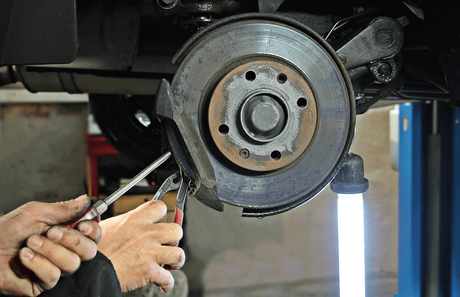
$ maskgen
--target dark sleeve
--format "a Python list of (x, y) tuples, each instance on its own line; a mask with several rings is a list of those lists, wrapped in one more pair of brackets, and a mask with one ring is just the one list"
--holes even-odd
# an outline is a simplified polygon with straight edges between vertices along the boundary
[(82, 262), (80, 268), (73, 274), (61, 278), (54, 288), (39, 295), (42, 297), (72, 296), (85, 297), (111, 297), (122, 296), (121, 288), (111, 261), (101, 253), (98, 252), (95, 258), (89, 261)]

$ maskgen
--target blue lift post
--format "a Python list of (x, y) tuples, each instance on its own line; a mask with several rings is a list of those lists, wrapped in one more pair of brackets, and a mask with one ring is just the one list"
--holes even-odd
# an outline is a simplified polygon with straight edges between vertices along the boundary
[[(429, 297), (433, 296), (448, 297), (460, 297), (460, 140), (460, 108), (451, 107), (446, 103), (439, 103), (439, 110), (431, 115), (432, 106), (424, 103), (412, 103), (400, 105), (399, 154), (399, 242), (398, 293), (395, 297)], [(438, 216), (434, 216), (433, 201), (433, 192), (428, 184), (433, 181), (433, 164), (430, 168), (429, 139), (433, 139), (430, 128), (433, 117), (439, 125), (439, 134), (438, 141), (442, 138), (440, 163), (440, 181), (438, 187), (440, 199), (438, 203), (439, 209)], [(437, 227), (439, 232), (433, 236), (433, 217), (438, 220)], [(433, 258), (433, 237), (437, 243)]]
[(451, 297), (460, 297), (460, 108), (453, 108), (452, 115), (452, 148), (453, 146), (452, 162), (453, 166), (452, 171), (452, 195), (453, 199), (452, 206), (452, 226), (451, 230), (452, 234), (451, 245), (451, 282), (450, 286), (451, 290)]
[(423, 174), (422, 149), (423, 145), (422, 112), (422, 103), (411, 103), (400, 105), (399, 124), (399, 164), (398, 168), (399, 174), (399, 234), (398, 259), (398, 293), (394, 297), (414, 297), (421, 296), (422, 289), (421, 272), (421, 268), (422, 250), (421, 246), (422, 240), (422, 219), (421, 215), (422, 209), (422, 189), (421, 187)]

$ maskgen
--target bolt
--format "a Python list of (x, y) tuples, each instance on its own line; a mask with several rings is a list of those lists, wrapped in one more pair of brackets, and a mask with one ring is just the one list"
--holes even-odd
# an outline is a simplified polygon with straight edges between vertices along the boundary
[(173, 8), (177, 4), (179, 0), (157, 0), (157, 2), (161, 7), (165, 9), (169, 9)]
[(389, 75), (391, 72), (391, 66), (389, 64), (385, 63), (384, 63), (378, 68), (378, 72), (382, 75)]
[(358, 93), (355, 98), (355, 99), (357, 103), (357, 105), (363, 104), (367, 101), (366, 100), (364, 96), (364, 93)]
[(339, 57), (342, 63), (345, 64), (346, 64), (347, 60), (347, 58), (343, 55), (339, 55)]
[(278, 75), (277, 80), (280, 84), (284, 84), (287, 80), (287, 78), (286, 74), (282, 73)]
[(246, 159), (248, 158), (250, 154), (248, 150), (246, 149), (241, 149), (239, 153), (240, 157), (244, 158), (242, 159)]
[(402, 26), (400, 27), (404, 27), (410, 24), (410, 23), (409, 19), (405, 16), (402, 16), (399, 18), (395, 20)]
[(353, 9), (355, 14), (357, 14), (362, 13), (365, 9), (362, 7), (356, 7)]

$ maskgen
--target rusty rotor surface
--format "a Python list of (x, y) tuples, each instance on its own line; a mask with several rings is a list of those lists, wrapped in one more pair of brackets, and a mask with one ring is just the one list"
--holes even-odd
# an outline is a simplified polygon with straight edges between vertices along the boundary
[[(188, 50), (187, 56), (183, 59), (171, 84), (174, 96), (189, 115), (205, 146), (206, 151), (215, 172), (217, 195), (224, 202), (245, 208), (245, 215), (254, 216), (275, 214), (303, 204), (328, 185), (340, 167), (341, 161), (348, 151), (353, 133), (355, 112), (351, 85), (344, 68), (336, 54), (329, 45), (311, 30), (301, 25), (277, 16), (247, 15), (209, 31)], [(277, 121), (270, 121), (271, 116)]]
[(288, 65), (279, 62), (262, 60), (246, 63), (235, 68), (225, 75), (218, 84), (213, 93), (209, 105), (208, 115), (209, 129), (213, 139), (220, 152), (230, 161), (243, 168), (256, 171), (270, 171), (282, 168), (294, 162), (305, 152), (313, 137), (316, 130), (317, 113), (314, 95), (306, 79), (297, 71)]

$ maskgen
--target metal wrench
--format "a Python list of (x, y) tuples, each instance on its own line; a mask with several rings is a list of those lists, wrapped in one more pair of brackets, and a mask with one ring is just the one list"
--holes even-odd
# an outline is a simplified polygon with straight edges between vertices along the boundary
[(127, 183), (123, 186), (118, 189), (108, 197), (106, 199), (97, 201), (94, 205), (88, 207), (84, 213), (80, 216), (66, 223), (66, 226), (70, 228), (74, 228), (80, 221), (85, 220), (93, 220), (99, 223), (100, 221), (100, 215), (104, 213), (108, 208), (109, 205), (111, 204), (125, 193), (154, 170), (163, 163), (171, 156), (171, 152), (167, 152), (139, 173)]
[(172, 191), (178, 190), (180, 186), (181, 182), (181, 175), (180, 171), (177, 171), (166, 179), (160, 187), (152, 199), (153, 200), (161, 200), (166, 193)]
[[(185, 201), (188, 194), (189, 194), (192, 181), (185, 175), (180, 171), (178, 171), (172, 175), (165, 180), (157, 192), (151, 200), (161, 200), (166, 193), (170, 191), (178, 190), (176, 199), (175, 216), (174, 222), (181, 226), (183, 222)], [(178, 246), (178, 242), (173, 246)]]

